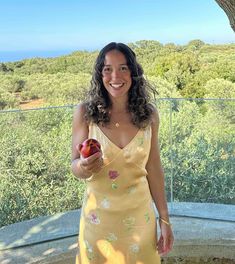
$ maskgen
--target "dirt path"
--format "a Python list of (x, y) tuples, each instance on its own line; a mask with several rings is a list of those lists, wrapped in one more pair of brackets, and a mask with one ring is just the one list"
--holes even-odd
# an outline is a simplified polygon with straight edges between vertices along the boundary
[(24, 102), (20, 103), (20, 109), (24, 110), (25, 109), (37, 108), (42, 107), (44, 103), (45, 103), (43, 99), (35, 99), (37, 100), (33, 100), (28, 102)]

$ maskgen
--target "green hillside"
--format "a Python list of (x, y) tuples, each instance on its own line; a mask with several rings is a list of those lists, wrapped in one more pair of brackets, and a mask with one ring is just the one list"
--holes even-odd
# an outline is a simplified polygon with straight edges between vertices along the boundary
[[(221, 96), (211, 80), (216, 79), (216, 83), (224, 84), (226, 79), (228, 87), (228, 92), (221, 94), (225, 98), (235, 98), (235, 90), (234, 86), (235, 80), (235, 44), (225, 45), (212, 45), (206, 44), (199, 40), (190, 41), (187, 45), (182, 46), (171, 43), (164, 45), (156, 41), (150, 41), (142, 40), (128, 45), (133, 48), (137, 55), (139, 61), (144, 68), (146, 77), (152, 82), (159, 93), (159, 97), (180, 97), (201, 98), (209, 96), (213, 98)], [(39, 58), (28, 59), (16, 62), (0, 64), (0, 109), (19, 108), (21, 103), (37, 99), (43, 99), (44, 105), (52, 105), (75, 104), (83, 98), (84, 91), (88, 88), (91, 77), (93, 65), (98, 52), (77, 51), (66, 56), (45, 59)]]

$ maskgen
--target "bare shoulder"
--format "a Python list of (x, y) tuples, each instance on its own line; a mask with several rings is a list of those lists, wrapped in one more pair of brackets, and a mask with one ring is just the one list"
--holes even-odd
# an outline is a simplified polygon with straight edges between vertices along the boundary
[(81, 123), (86, 122), (84, 117), (86, 112), (85, 104), (83, 103), (81, 103), (77, 105), (75, 109), (73, 114), (74, 120), (74, 121), (78, 121), (76, 122)]
[(73, 126), (78, 127), (88, 128), (89, 125), (87, 120), (85, 119), (86, 109), (86, 108), (84, 103), (79, 103), (81, 104), (78, 104), (74, 110), (73, 115)]
[(80, 103), (82, 104), (78, 104), (75, 109), (73, 115), (73, 135), (80, 135), (83, 140), (85, 136), (87, 136), (89, 128), (89, 125), (86, 119), (85, 120), (86, 108), (84, 103)]

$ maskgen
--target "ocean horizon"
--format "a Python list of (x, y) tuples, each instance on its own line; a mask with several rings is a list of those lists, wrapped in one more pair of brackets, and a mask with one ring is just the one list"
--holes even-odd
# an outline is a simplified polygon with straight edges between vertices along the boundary
[(29, 51), (0, 51), (0, 63), (13, 62), (20, 61), (25, 59), (36, 58), (50, 58), (66, 55), (72, 54), (71, 53), (77, 51), (75, 50), (42, 50), (38, 50), (32, 51), (33, 50)]

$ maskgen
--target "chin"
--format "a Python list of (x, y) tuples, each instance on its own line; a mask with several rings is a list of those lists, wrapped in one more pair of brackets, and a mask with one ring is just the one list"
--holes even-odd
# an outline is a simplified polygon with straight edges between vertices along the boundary
[(128, 97), (128, 93), (126, 92), (112, 92), (110, 93), (109, 93), (112, 98), (123, 98), (121, 97), (127, 98)]
[(124, 88), (123, 88), (119, 90), (115, 90), (112, 88), (111, 88), (107, 89), (107, 90), (110, 96), (114, 97), (112, 98), (127, 97), (128, 95), (129, 87), (128, 89)]

